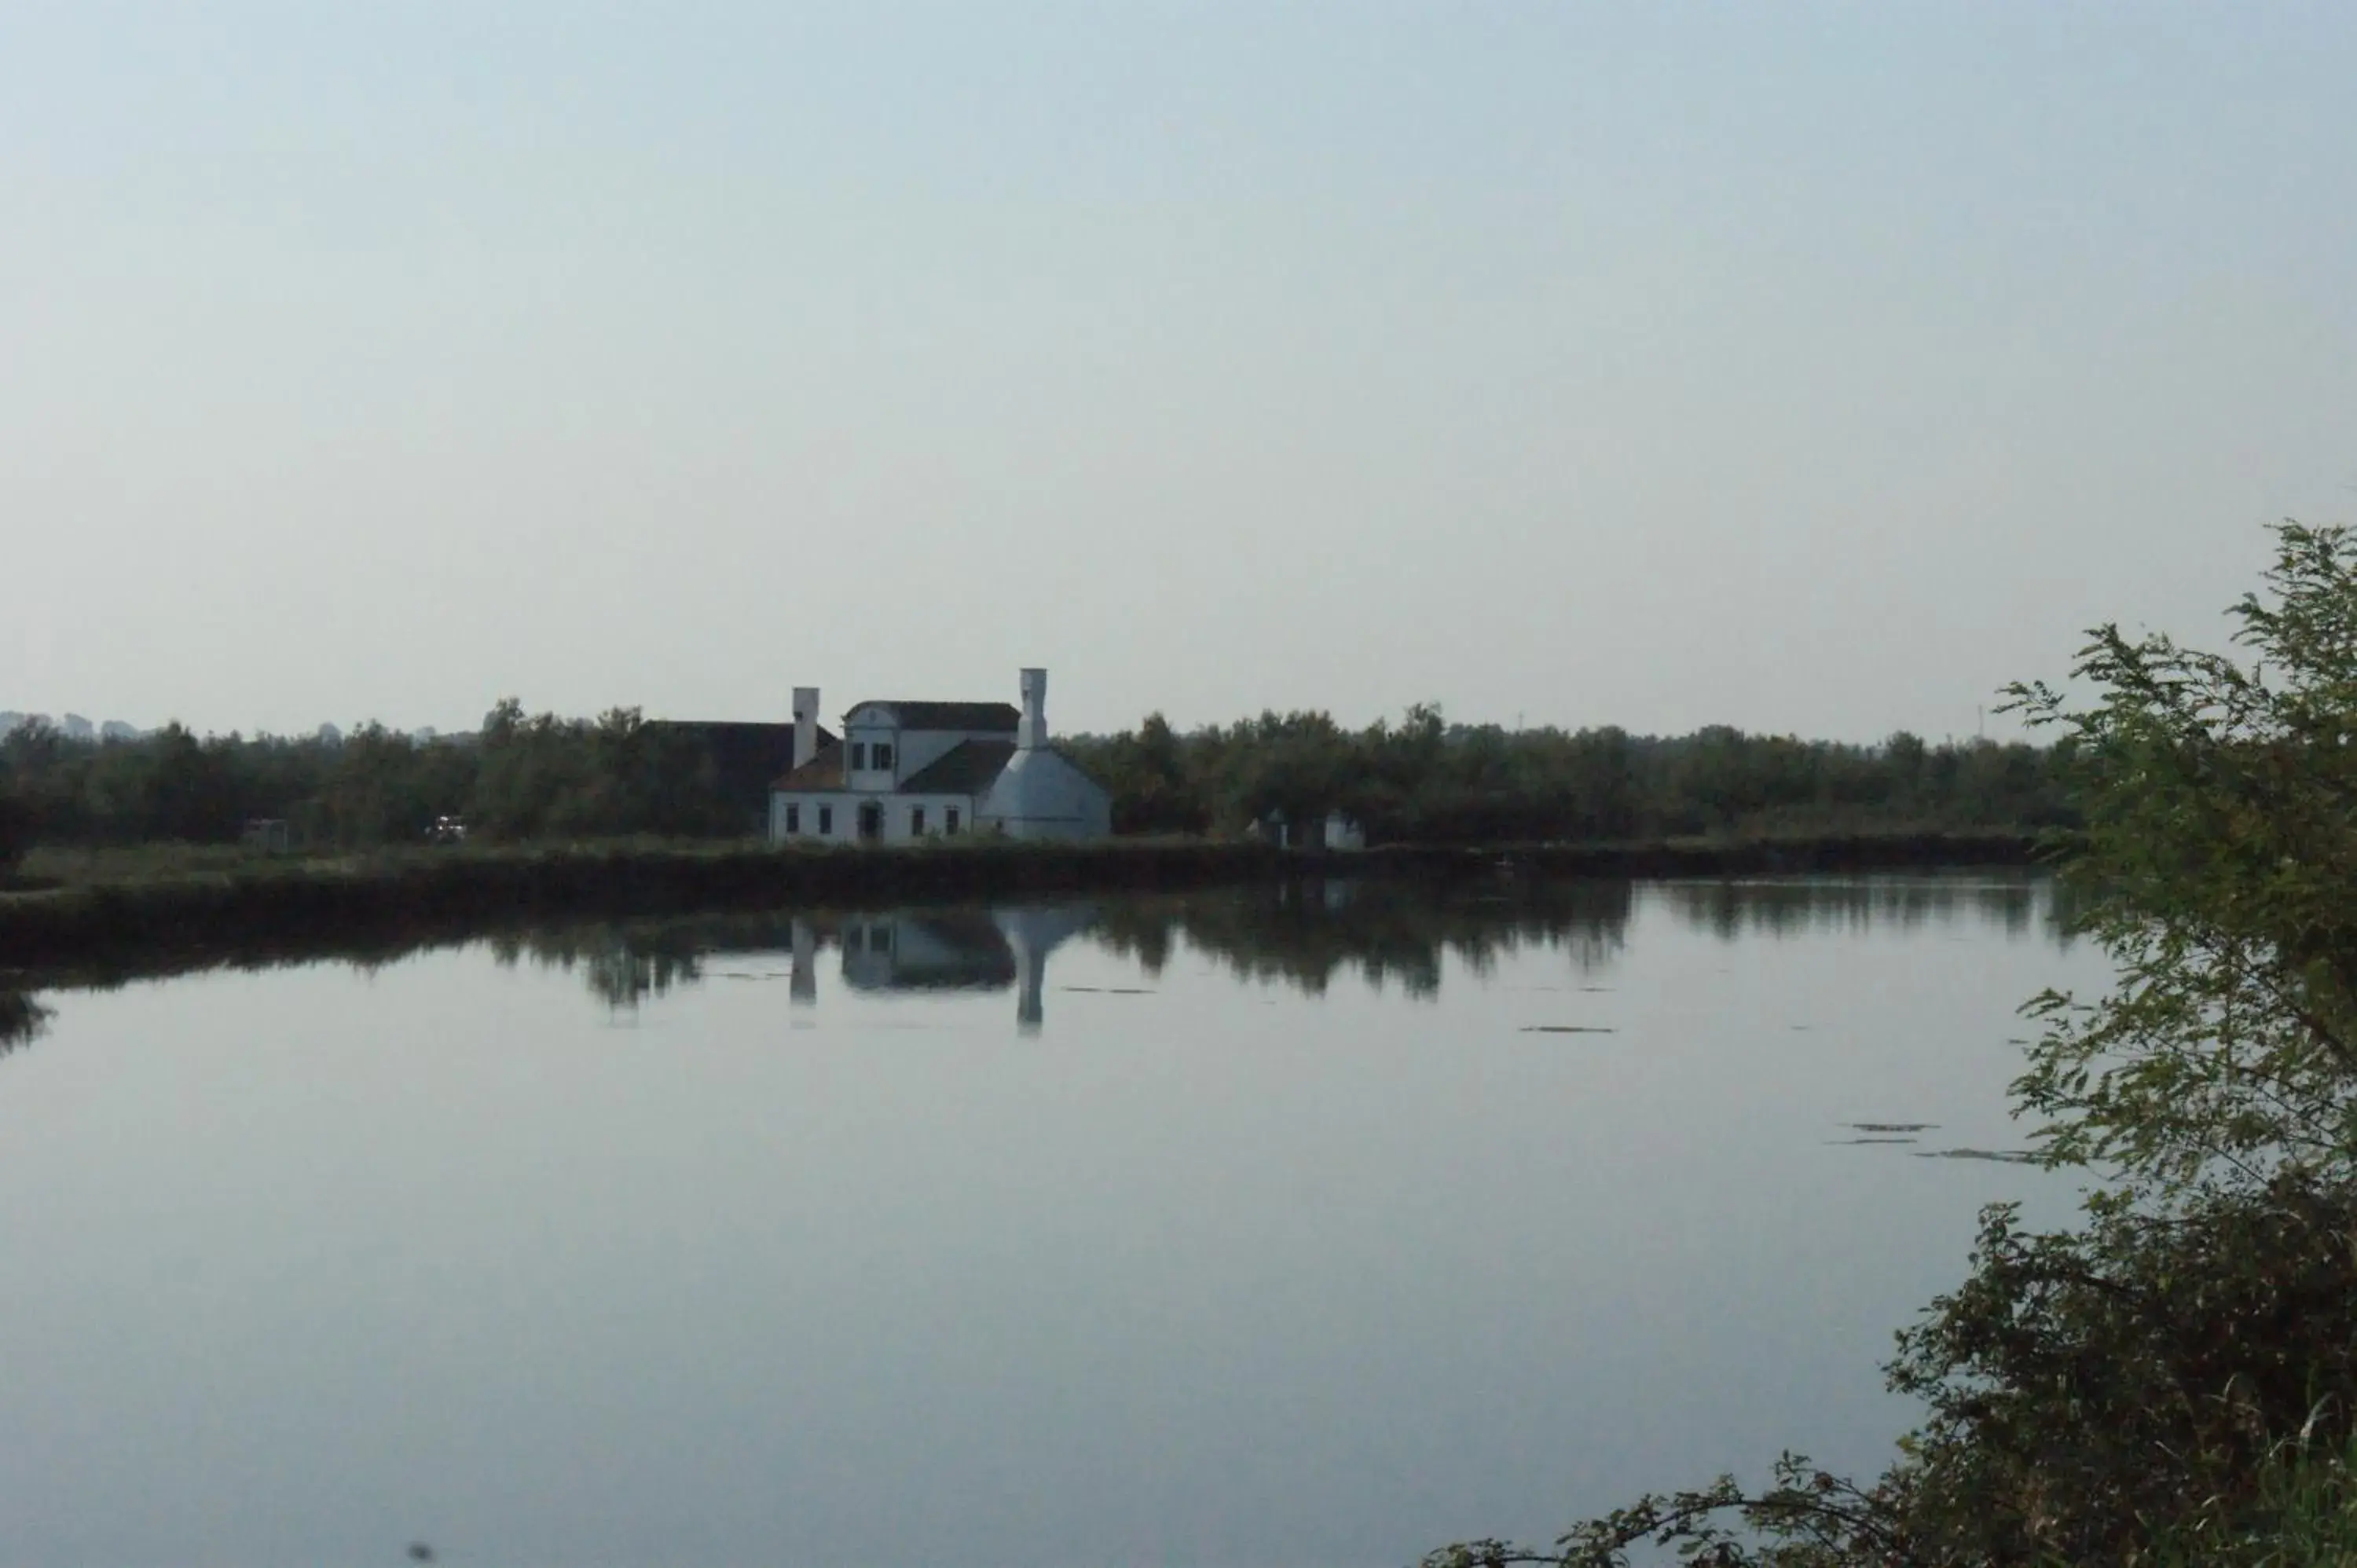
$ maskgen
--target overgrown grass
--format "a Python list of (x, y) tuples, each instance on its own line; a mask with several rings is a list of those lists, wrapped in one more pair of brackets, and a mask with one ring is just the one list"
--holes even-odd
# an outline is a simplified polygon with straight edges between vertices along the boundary
[[(461, 845), (404, 844), (269, 852), (242, 845), (156, 843), (104, 847), (39, 846), (29, 852), (10, 891), (26, 892), (170, 884), (328, 877), (376, 877), (579, 859), (584, 856), (712, 862), (770, 855), (783, 861), (855, 853), (854, 846), (772, 845), (761, 839), (668, 838), (642, 835), (569, 841), (550, 840), (501, 843), (479, 841)], [(1006, 841), (977, 836), (929, 842), (921, 847), (931, 854), (1005, 845)]]
[[(1129, 836), (1091, 844), (1027, 843), (978, 833), (868, 847), (851, 843), (773, 845), (762, 839), (667, 838), (646, 835), (497, 843), (479, 840), (458, 845), (406, 844), (270, 852), (246, 846), (163, 842), (102, 847), (41, 845), (29, 852), (10, 891), (20, 892), (184, 882), (396, 875), (473, 865), (493, 866), (595, 856), (715, 862), (770, 855), (788, 865), (815, 857), (1002, 854), (1069, 854), (1076, 848), (1115, 859), (1126, 854), (1246, 851), (1243, 842), (1166, 833)], [(2029, 836), (2007, 832), (1960, 832), (1933, 830), (1824, 832), (1787, 824), (1772, 832), (1684, 836), (1640, 843), (1473, 846), (1398, 846), (1369, 853), (1361, 863), (1372, 869), (1401, 860), (1489, 854), (1559, 857), (1702, 859), (1742, 851), (1803, 855), (1822, 850), (1839, 863), (1852, 848), (1870, 857), (1879, 846), (1915, 846), (1895, 863), (1965, 865), (2017, 862), (2029, 857)]]
[(585, 842), (512, 844), (404, 845), (271, 853), (243, 845), (156, 843), (105, 847), (36, 846), (25, 859), (17, 881), (31, 888), (113, 886), (174, 881), (367, 873), (468, 863), (498, 863), (591, 852), (717, 857), (766, 849), (758, 840), (624, 838)]
[(2165, 1535), (2155, 1550), (2151, 1568), (2349, 1568), (2357, 1563), (2357, 1438), (2341, 1450), (2293, 1438), (2278, 1444), (2257, 1474), (2255, 1498), (2240, 1518)]

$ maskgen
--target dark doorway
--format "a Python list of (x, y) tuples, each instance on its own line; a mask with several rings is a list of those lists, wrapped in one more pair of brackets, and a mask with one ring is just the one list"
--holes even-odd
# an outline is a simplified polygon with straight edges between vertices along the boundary
[(864, 802), (858, 807), (857, 823), (858, 838), (863, 842), (871, 842), (881, 838), (883, 832), (883, 809), (879, 802)]

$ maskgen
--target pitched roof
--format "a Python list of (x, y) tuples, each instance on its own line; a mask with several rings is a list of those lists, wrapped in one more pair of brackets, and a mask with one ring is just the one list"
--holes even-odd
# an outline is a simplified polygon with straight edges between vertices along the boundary
[(842, 789), (845, 784), (844, 748), (840, 742), (830, 739), (820, 746), (811, 761), (777, 778), (771, 786), (771, 789), (799, 791)]
[(853, 714), (868, 706), (892, 709), (903, 729), (999, 732), (1015, 732), (1021, 717), (1018, 708), (1005, 703), (872, 700), (856, 704), (850, 711)]
[(901, 793), (975, 795), (986, 790), (1003, 770), (1017, 747), (1010, 742), (963, 740), (898, 786)]

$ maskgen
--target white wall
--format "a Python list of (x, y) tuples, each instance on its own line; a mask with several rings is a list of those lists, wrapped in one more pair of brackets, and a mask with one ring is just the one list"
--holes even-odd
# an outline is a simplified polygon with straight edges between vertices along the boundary
[[(976, 800), (964, 795), (836, 792), (820, 793), (774, 791), (771, 797), (770, 838), (774, 842), (858, 843), (858, 810), (871, 801), (882, 809), (880, 843), (906, 843), (918, 836), (911, 832), (910, 808), (923, 808), (926, 838), (945, 836), (948, 811), (958, 811), (960, 836), (981, 831)], [(822, 835), (818, 830), (820, 806), (833, 808), (833, 832)], [(786, 809), (791, 805), (799, 810), (800, 831), (790, 834), (785, 828)]]
[[(844, 739), (846, 786), (853, 790), (876, 791), (890, 789), (898, 782), (899, 757), (898, 725), (871, 718), (854, 726), (846, 723)], [(878, 744), (894, 746), (894, 768), (880, 769), (870, 767), (854, 771), (851, 765), (855, 745), (866, 748), (864, 755), (872, 758)]]
[[(845, 843), (856, 842), (856, 797), (840, 792), (820, 793), (773, 791), (770, 798), (770, 839), (773, 842)], [(821, 805), (833, 809), (832, 832), (822, 834), (818, 827)], [(789, 834), (785, 823), (788, 806), (798, 808), (800, 822), (799, 831)]]
[[(888, 843), (906, 843), (916, 837), (936, 838), (945, 836), (946, 812), (953, 808), (959, 814), (959, 837), (978, 832), (976, 803), (971, 797), (957, 795), (919, 795), (895, 794), (885, 801), (884, 840)], [(912, 808), (922, 808), (926, 828), (921, 835), (911, 832), (910, 813)]]

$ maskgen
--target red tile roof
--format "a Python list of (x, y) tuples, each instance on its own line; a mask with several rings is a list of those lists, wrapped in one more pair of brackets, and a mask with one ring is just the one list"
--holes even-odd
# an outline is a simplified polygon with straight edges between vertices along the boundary
[(775, 790), (803, 791), (838, 790), (845, 788), (844, 746), (837, 742), (822, 746), (811, 761), (779, 777), (771, 787)]

